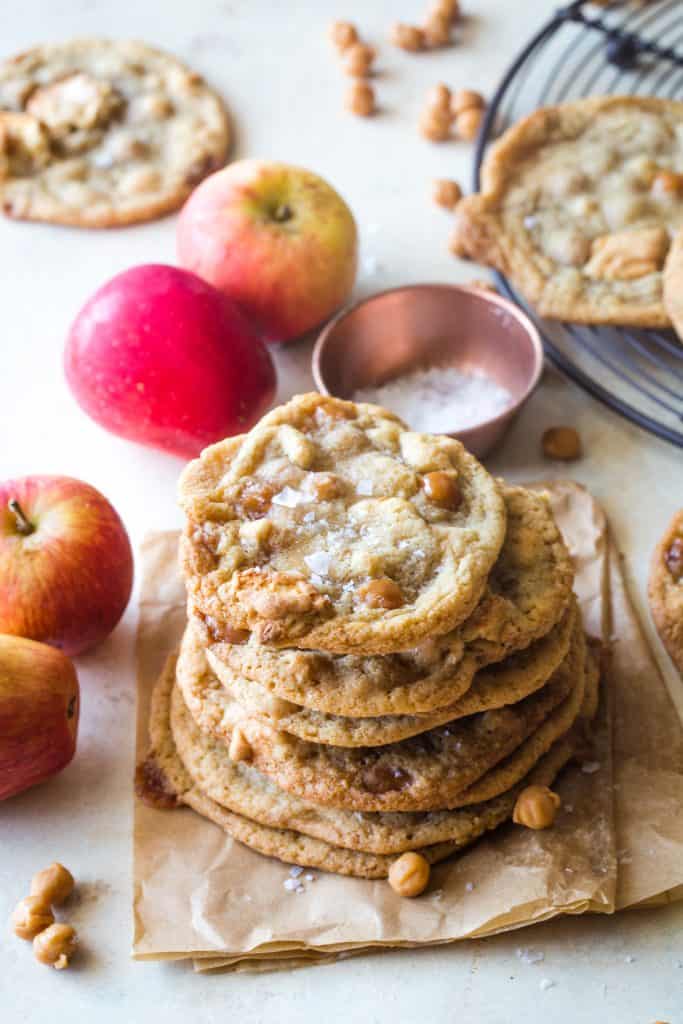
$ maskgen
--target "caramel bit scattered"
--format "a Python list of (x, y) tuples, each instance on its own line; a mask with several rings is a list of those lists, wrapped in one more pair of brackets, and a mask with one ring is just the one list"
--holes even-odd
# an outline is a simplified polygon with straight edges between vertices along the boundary
[(417, 897), (425, 890), (429, 882), (430, 874), (430, 865), (424, 856), (415, 852), (408, 852), (401, 855), (390, 867), (388, 875), (389, 884), (398, 895), (409, 898)]
[(37, 934), (51, 925), (54, 921), (54, 916), (48, 901), (41, 895), (31, 895), (19, 901), (14, 910), (11, 917), (12, 930), (17, 937), (31, 941)]
[(457, 21), (461, 14), (460, 8), (458, 0), (437, 0), (432, 9), (432, 13), (438, 13), (447, 18), (452, 22)]
[(365, 604), (374, 609), (384, 609), (388, 610), (401, 607), (405, 602), (401, 588), (393, 580), (386, 578), (381, 578), (369, 582), (360, 587), (358, 593)]
[(675, 197), (683, 193), (683, 174), (670, 171), (663, 170), (656, 173), (652, 181), (651, 188), (652, 193), (655, 197), (660, 198)]
[(408, 52), (419, 52), (425, 49), (426, 45), (425, 35), (423, 30), (417, 26), (401, 23), (396, 23), (392, 28), (390, 36), (390, 40), (392, 44)]
[(379, 795), (389, 792), (399, 791), (407, 788), (412, 783), (412, 776), (406, 771), (399, 767), (391, 767), (383, 763), (379, 762), (368, 767), (363, 771), (361, 779), (363, 788), (373, 794)]
[(453, 210), (462, 197), (462, 190), (458, 183), (449, 179), (438, 179), (433, 182), (432, 189), (432, 197), (435, 204), (449, 210)]
[(345, 60), (344, 69), (347, 74), (353, 77), (363, 78), (367, 76), (371, 73), (371, 68), (376, 56), (375, 48), (359, 42), (354, 44), (345, 51)]
[(146, 759), (137, 766), (135, 776), (135, 793), (146, 805), (156, 809), (172, 809), (178, 806), (177, 796), (171, 789), (165, 775), (158, 764), (152, 753)]
[(424, 37), (429, 48), (436, 48), (448, 45), (451, 40), (451, 19), (448, 15), (437, 9), (429, 15), (424, 24)]
[(33, 941), (34, 956), (41, 963), (51, 966), (58, 970), (64, 969), (68, 966), (77, 946), (77, 937), (75, 929), (66, 923), (54, 923), (37, 935)]
[(373, 87), (368, 83), (364, 81), (356, 81), (350, 87), (346, 94), (345, 101), (346, 109), (357, 116), (368, 117), (372, 115), (375, 111), (375, 95)]
[(451, 91), (444, 83), (438, 83), (430, 89), (427, 95), (427, 107), (431, 109), (437, 109), (445, 111), (450, 111), (451, 101), (452, 96)]
[(253, 756), (253, 750), (242, 728), (238, 724), (233, 729), (229, 747), (229, 756), (231, 760), (235, 762), (250, 761)]
[(455, 122), (456, 131), (459, 136), (466, 141), (474, 141), (478, 135), (484, 115), (484, 109), (472, 108), (463, 111), (457, 115)]
[(513, 822), (534, 830), (540, 830), (550, 827), (554, 822), (557, 812), (561, 805), (561, 800), (558, 794), (551, 790), (546, 786), (532, 785), (523, 789), (518, 795), (513, 812)]
[(455, 511), (461, 505), (462, 497), (455, 472), (435, 471), (425, 475), (423, 479), (423, 487), (429, 500), (442, 507)]
[(671, 543), (664, 554), (664, 561), (667, 569), (675, 581), (677, 582), (683, 579), (683, 537), (676, 537)]
[(74, 877), (60, 862), (53, 862), (50, 866), (40, 871), (32, 878), (30, 890), (31, 895), (39, 897), (45, 902), (52, 905), (62, 905), (71, 894), (75, 885)]
[(432, 197), (435, 203), (443, 208), (453, 210), (462, 197), (462, 190), (458, 183), (449, 179), (438, 179), (433, 182), (432, 191)]
[(445, 141), (450, 138), (452, 118), (450, 112), (438, 108), (428, 107), (422, 112), (419, 122), (419, 129), (422, 136), (430, 141), (436, 142)]
[(335, 46), (340, 52), (344, 52), (351, 46), (358, 42), (358, 34), (354, 25), (350, 22), (338, 20), (333, 23), (330, 29), (330, 36)]
[(483, 109), (486, 105), (483, 97), (479, 92), (468, 89), (459, 89), (453, 94), (451, 102), (451, 112), (456, 118), (466, 110), (475, 109)]
[(580, 437), (574, 428), (566, 426), (551, 427), (543, 433), (542, 440), (542, 446), (543, 454), (549, 458), (564, 461), (573, 461), (579, 459), (582, 454), (582, 447)]

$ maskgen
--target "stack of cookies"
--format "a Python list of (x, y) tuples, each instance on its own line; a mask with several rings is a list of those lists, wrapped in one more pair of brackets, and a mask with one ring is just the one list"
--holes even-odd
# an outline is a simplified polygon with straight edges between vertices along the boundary
[(151, 722), (152, 750), (143, 773), (162, 801), (187, 804), (253, 849), (287, 862), (367, 878), (384, 878), (400, 855), (415, 850), (433, 864), (510, 819), (522, 790), (549, 785), (575, 750), (584, 721), (595, 713), (598, 679), (572, 592), (572, 564), (543, 494), (499, 483), (453, 438), (414, 433), (386, 410), (309, 393), (269, 413), (249, 434), (210, 446), (182, 475), (180, 493), (187, 520), (181, 543), (181, 564), (188, 592), (188, 623), (179, 654), (170, 659), (154, 694)]

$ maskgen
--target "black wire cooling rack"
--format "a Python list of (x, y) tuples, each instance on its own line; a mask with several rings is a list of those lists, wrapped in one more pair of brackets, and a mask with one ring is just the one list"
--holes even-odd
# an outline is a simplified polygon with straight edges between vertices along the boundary
[[(560, 8), (533, 38), (509, 67), (489, 105), (475, 152), (474, 189), (478, 191), (482, 158), (495, 128), (497, 132), (536, 108), (586, 96), (611, 93), (656, 95), (668, 98), (683, 98), (683, 0), (652, 0), (646, 5), (619, 0), (604, 7), (581, 0)], [(497, 274), (500, 291), (524, 307), (540, 329), (547, 356), (566, 375), (606, 405), (657, 436), (683, 448), (683, 347), (672, 332), (626, 328), (595, 328), (540, 319), (503, 275)]]

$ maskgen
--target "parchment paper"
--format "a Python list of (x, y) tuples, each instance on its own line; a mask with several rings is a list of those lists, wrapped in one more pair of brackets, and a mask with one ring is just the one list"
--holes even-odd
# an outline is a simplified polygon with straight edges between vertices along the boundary
[[(316, 871), (304, 873), (302, 895), (285, 890), (288, 867), (248, 850), (188, 809), (163, 812), (136, 803), (134, 833), (134, 956), (139, 959), (194, 958), (196, 970), (293, 967), (375, 947), (438, 944), (519, 927), (563, 913), (602, 912), (650, 899), (683, 883), (683, 823), (676, 824), (683, 797), (683, 735), (657, 669), (635, 621), (616, 565), (609, 566), (606, 526), (600, 509), (582, 489), (571, 483), (551, 485), (556, 514), (575, 558), (578, 591), (589, 634), (606, 637), (615, 634), (614, 665), (606, 691), (621, 708), (617, 717), (618, 789), (613, 790), (608, 699), (604, 699), (592, 759), (601, 765), (592, 775), (571, 768), (558, 783), (564, 806), (555, 828), (539, 834), (509, 826), (496, 832), (463, 855), (434, 869), (430, 894), (414, 901), (399, 900), (386, 883), (343, 878)], [(138, 757), (146, 754), (149, 696), (168, 652), (178, 643), (184, 623), (184, 591), (176, 570), (176, 533), (150, 535), (142, 549), (143, 578), (138, 641)], [(647, 716), (664, 718), (658, 726), (641, 728)], [(609, 597), (609, 581), (615, 594), (613, 626)], [(617, 891), (617, 851), (623, 863)]]

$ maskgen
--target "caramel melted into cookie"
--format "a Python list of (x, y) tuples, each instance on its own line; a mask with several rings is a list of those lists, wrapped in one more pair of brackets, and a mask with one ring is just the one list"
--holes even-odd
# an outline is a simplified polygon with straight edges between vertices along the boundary
[(391, 767), (377, 762), (363, 771), (362, 776), (363, 787), (369, 792), (377, 794), (406, 789), (412, 782), (412, 777), (410, 773), (399, 767)]
[(146, 805), (156, 809), (172, 809), (178, 806), (177, 795), (171, 791), (166, 777), (152, 753), (145, 760), (137, 765), (135, 775), (135, 793)]

